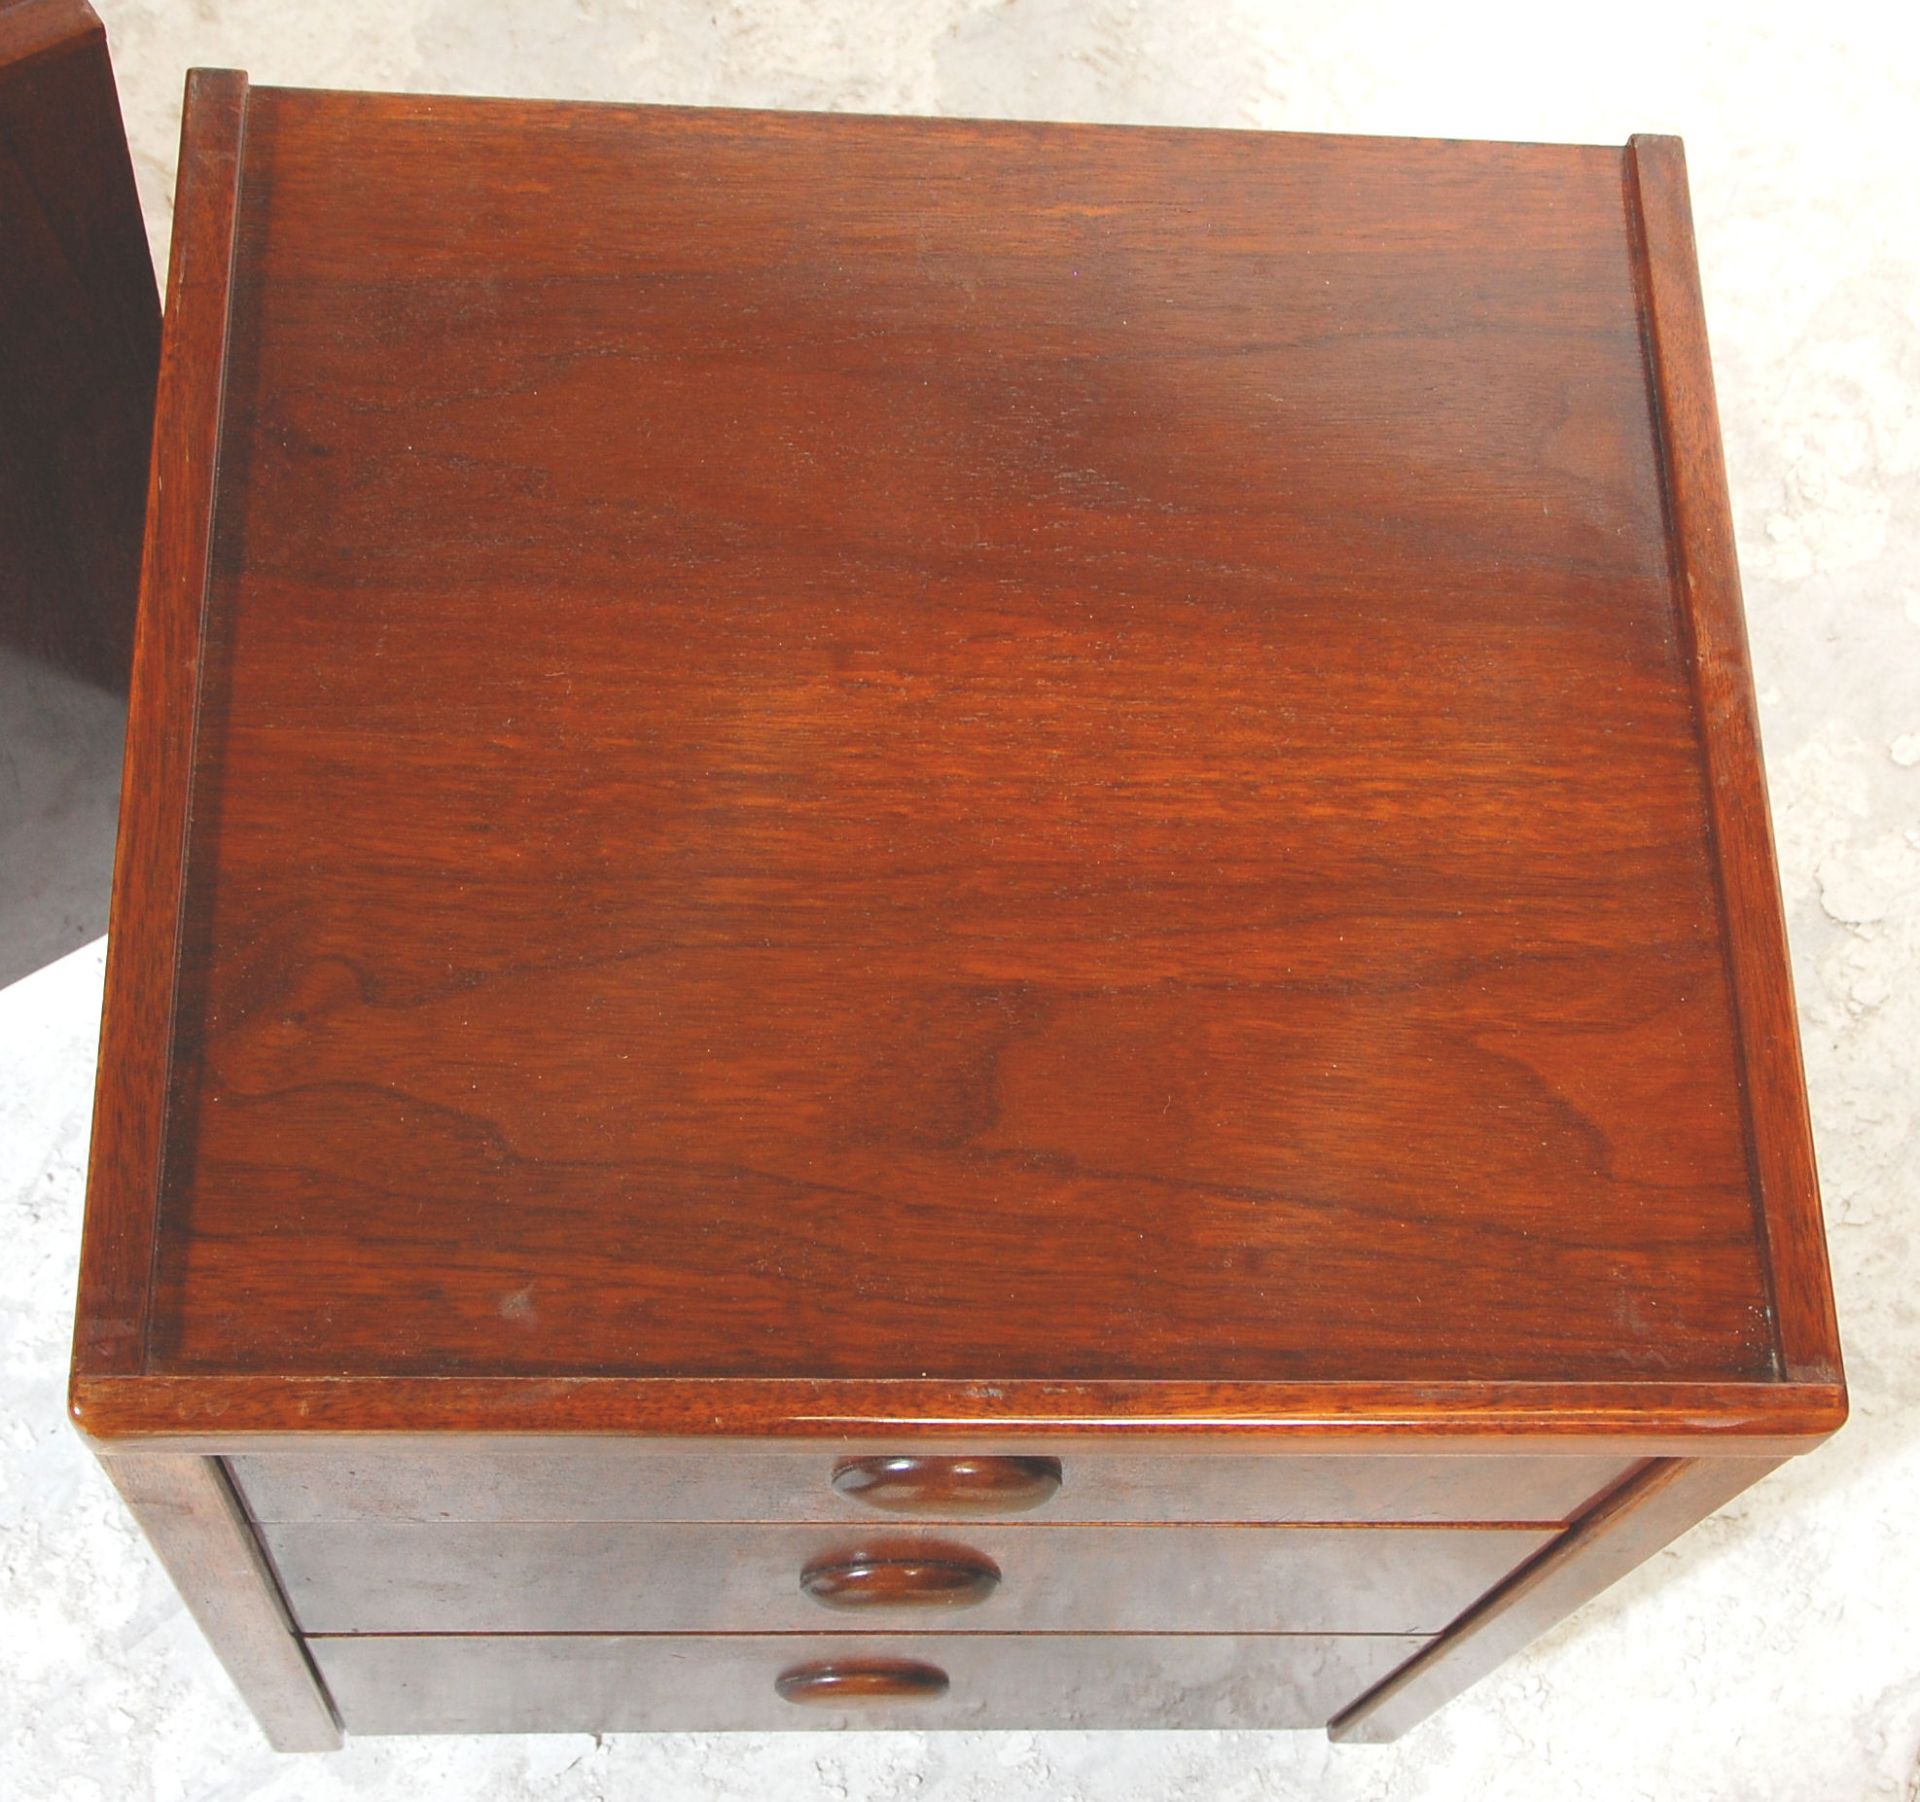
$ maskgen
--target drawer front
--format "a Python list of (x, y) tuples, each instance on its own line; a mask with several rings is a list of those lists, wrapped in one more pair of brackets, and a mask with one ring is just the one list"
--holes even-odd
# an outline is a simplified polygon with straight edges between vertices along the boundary
[[(419, 1523), (367, 1521), (264, 1526), (262, 1532), (298, 1624), (309, 1633), (821, 1632), (877, 1620), (898, 1630), (1413, 1634), (1435, 1632), (1553, 1536), (1540, 1530), (1469, 1528), (1195, 1526), (1037, 1527), (997, 1525), (863, 1536), (819, 1527), (601, 1523)], [(891, 1566), (892, 1574), (860, 1596), (862, 1566)]]
[[(291, 1452), (233, 1457), (229, 1467), (256, 1520), (280, 1523), (361, 1520), (862, 1522), (908, 1512), (930, 1519), (1000, 1517), (1076, 1522), (1564, 1522), (1625, 1472), (1622, 1459), (1588, 1456), (1275, 1455), (1165, 1448), (1060, 1447), (1053, 1460), (1060, 1479), (1043, 1497), (1016, 1484), (996, 1495), (941, 1481), (940, 1453), (920, 1454), (926, 1480), (919, 1486), (849, 1482), (848, 1466), (899, 1455), (899, 1447), (731, 1448), (709, 1445), (663, 1447), (604, 1441), (527, 1443), (519, 1449), (461, 1453), (382, 1450)], [(1001, 1450), (1001, 1458), (1031, 1458), (1031, 1453)]]
[(988, 1633), (956, 1636), (720, 1637), (318, 1638), (308, 1643), (348, 1731), (354, 1734), (866, 1728), (1242, 1728), (1297, 1729), (1322, 1725), (1421, 1648), (1421, 1639), (1374, 1636), (1011, 1637)]

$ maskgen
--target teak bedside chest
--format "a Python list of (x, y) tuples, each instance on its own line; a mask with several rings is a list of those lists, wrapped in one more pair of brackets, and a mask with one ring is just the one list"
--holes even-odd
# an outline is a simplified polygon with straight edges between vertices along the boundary
[(1364, 1739), (1398, 1732), (1845, 1415), (1679, 144), (1600, 149), (706, 112), (285, 91), (191, 78), (164, 349), (75, 1368), (73, 1408), (277, 1745), (318, 1748), (349, 1732), (820, 1726), (1310, 1726)]

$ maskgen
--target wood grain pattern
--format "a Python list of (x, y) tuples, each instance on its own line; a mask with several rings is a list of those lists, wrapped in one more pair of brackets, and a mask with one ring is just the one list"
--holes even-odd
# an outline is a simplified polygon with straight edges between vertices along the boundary
[(157, 295), (103, 30), (85, 0), (0, 0), (0, 458), (0, 987), (98, 935), (106, 925), (160, 323)]
[[(840, 1449), (829, 1446), (768, 1448), (717, 1441), (572, 1442), (531, 1437), (488, 1450), (457, 1443), (325, 1440), (300, 1450), (242, 1452), (226, 1460), (254, 1518), (262, 1522), (396, 1520), (834, 1522), (878, 1528), (888, 1518), (832, 1484)], [(1469, 1519), (1560, 1525), (1624, 1473), (1625, 1459), (1613, 1455), (1491, 1456), (1236, 1453), (1132, 1433), (1121, 1444), (1078, 1441), (1062, 1462), (1064, 1483), (1039, 1512), (1006, 1510), (1004, 1518), (1033, 1523), (1292, 1521), (1442, 1522)], [(955, 1510), (931, 1519), (964, 1520), (980, 1512)]]
[[(861, 1636), (480, 1638), (316, 1639), (313, 1653), (353, 1734), (448, 1732), (758, 1730), (849, 1728), (1314, 1728), (1415, 1648), (1413, 1642), (1373, 1637), (1097, 1637), (976, 1634), (941, 1636)], [(928, 1664), (950, 1678), (946, 1695), (923, 1702), (890, 1697), (837, 1709), (819, 1703), (800, 1708), (777, 1695), (778, 1677), (799, 1665), (845, 1659), (855, 1654)]]
[(107, 1471), (227, 1671), (277, 1751), (327, 1751), (340, 1745), (340, 1730), (328, 1700), (293, 1629), (251, 1529), (214, 1459), (132, 1452), (103, 1460)]
[[(159, 430), (72, 1412), (97, 1442), (231, 1456), (318, 1661), (355, 1730), (847, 1725), (858, 1708), (781, 1699), (930, 1665), (948, 1693), (884, 1700), (896, 1725), (1403, 1725), (1845, 1413), (1678, 146), (1618, 150), (766, 115), (259, 90), (204, 74), (190, 96)], [(1062, 1486), (1033, 1514), (907, 1530), (832, 1485), (860, 1457), (1058, 1460)], [(969, 1569), (1000, 1578), (935, 1633), (873, 1635), (807, 1595)]]
[[(822, 1629), (821, 1608), (801, 1588), (801, 1572), (815, 1563), (902, 1544), (899, 1537), (818, 1526), (637, 1523), (423, 1523), (365, 1520), (261, 1527), (296, 1621), (308, 1633), (802, 1632)], [(1002, 1581), (983, 1606), (928, 1627), (1035, 1632), (1179, 1632), (1432, 1633), (1555, 1537), (1550, 1531), (1481, 1527), (1035, 1526), (977, 1523), (965, 1528), (964, 1545), (999, 1568)]]
[(1618, 153), (1173, 134), (1142, 156), (1126, 133), (422, 102), (258, 91), (250, 107), (152, 1351), (165, 1372), (1206, 1379), (1765, 1379), (1776, 1375), (1685, 650), (1676, 614)]
[(236, 192), (246, 104), (245, 77), (196, 73), (188, 83), (155, 428), (139, 623), (135, 643), (121, 818), (114, 865), (114, 907), (89, 1170), (74, 1354), (74, 1374), (131, 1373), (146, 1368), (150, 1287), (159, 1231), (152, 1200), (163, 1164), (165, 1107), (171, 1068), (182, 898), (215, 472), (221, 426)]
[(1778, 1460), (1715, 1458), (1666, 1460), (1654, 1465), (1617, 1491), (1402, 1668), (1330, 1724), (1333, 1738), (1381, 1743), (1397, 1736), (1501, 1665), (1509, 1657), (1765, 1475)]
[(1687, 623), (1736, 1003), (1758, 1206), (1772, 1246), (1772, 1301), (1783, 1368), (1795, 1379), (1838, 1383), (1841, 1364), (1780, 893), (1759, 742), (1758, 723), (1682, 147), (1675, 137), (1633, 138), (1628, 153), (1630, 192), (1641, 234), (1648, 314), (1682, 617)]
[(1267, 1442), (1267, 1449), (1440, 1453), (1565, 1451), (1600, 1435), (1625, 1458), (1689, 1454), (1719, 1446), (1747, 1451), (1807, 1449), (1846, 1418), (1843, 1387), (1810, 1383), (1148, 1383), (741, 1380), (300, 1378), (265, 1375), (195, 1378), (143, 1376), (75, 1378), (70, 1405), (79, 1429), (102, 1443), (146, 1441), (210, 1451), (296, 1449), (315, 1433), (399, 1443), (438, 1433), (465, 1435), (478, 1445), (553, 1434), (884, 1440), (962, 1452), (982, 1435), (1000, 1442), (1149, 1433), (1208, 1447)]

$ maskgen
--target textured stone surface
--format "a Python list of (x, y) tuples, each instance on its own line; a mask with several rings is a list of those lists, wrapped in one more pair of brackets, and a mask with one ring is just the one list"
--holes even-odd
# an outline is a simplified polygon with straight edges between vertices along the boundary
[(95, 0), (111, 31), (153, 235), (164, 254), (181, 73), (188, 64), (244, 66), (263, 82), (1612, 142), (1635, 130), (1678, 130), (1688, 142), (1855, 1415), (1835, 1444), (1742, 1499), (1397, 1746), (1334, 1751), (1315, 1735), (683, 1736), (357, 1743), (329, 1760), (270, 1755), (60, 1414), (102, 957), (96, 945), (0, 995), (0, 1343), (9, 1400), (0, 1456), (0, 1795), (28, 1799), (428, 1797), (578, 1799), (1047, 1798), (1107, 1802), (1634, 1797), (1818, 1802), (1920, 1795), (1920, 1569), (1908, 1528), (1920, 1476), (1920, 1163), (1914, 1067), (1920, 1024), (1920, 192), (1910, 179), (1912, 121), (1920, 115), (1920, 28), (1913, 12), (1774, 4), (1589, 8), (1125, 4), (1125, 0), (701, 0), (496, 1)]

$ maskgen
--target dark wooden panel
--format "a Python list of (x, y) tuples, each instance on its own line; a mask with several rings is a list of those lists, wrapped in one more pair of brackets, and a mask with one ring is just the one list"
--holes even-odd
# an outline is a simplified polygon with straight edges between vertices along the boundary
[[(966, 1631), (1420, 1633), (1437, 1631), (1554, 1536), (1550, 1531), (1476, 1528), (1190, 1526), (1042, 1527), (977, 1523), (922, 1533), (809, 1526), (594, 1523), (420, 1523), (372, 1521), (268, 1525), (260, 1528), (299, 1626), (307, 1632), (806, 1632), (834, 1619), (800, 1587), (802, 1571), (821, 1560), (936, 1543), (975, 1552), (998, 1566), (1002, 1578), (988, 1601), (926, 1624)], [(919, 1630), (921, 1610), (908, 1606), (898, 1624)]]
[(0, 0), (0, 219), (8, 249), (0, 268), (0, 514), (0, 646), (15, 655), (124, 696), (130, 665), (159, 337), (158, 299), (102, 26), (85, 0)]
[[(845, 1728), (1301, 1728), (1321, 1725), (1347, 1700), (1417, 1648), (1417, 1641), (1376, 1638), (983, 1636), (770, 1637), (317, 1639), (311, 1649), (352, 1733), (754, 1730)], [(873, 1698), (845, 1706), (789, 1703), (775, 1691), (781, 1674), (797, 1668), (858, 1657), (918, 1662), (948, 1675), (950, 1687), (938, 1699)]]
[(1775, 1374), (1685, 653), (1676, 617), (1619, 152), (424, 102), (259, 92), (247, 132), (153, 1355), (166, 1371), (1142, 1378), (1762, 1378)]
[(160, 329), (156, 290), (103, 30), (85, 0), (0, 0), (0, 447), (0, 985), (105, 930)]
[[(506, 1451), (414, 1450), (375, 1445), (234, 1456), (227, 1461), (254, 1517), (265, 1522), (394, 1521), (700, 1521), (829, 1522), (879, 1527), (892, 1518), (832, 1486), (846, 1448), (770, 1450), (705, 1443), (658, 1449), (602, 1442), (549, 1442)], [(1037, 1523), (1125, 1521), (1485, 1521), (1558, 1524), (1572, 1516), (1625, 1471), (1623, 1460), (1605, 1455), (1528, 1457), (1238, 1455), (1168, 1446), (1117, 1448), (1086, 1444), (1064, 1454), (1062, 1489), (1040, 1509), (1012, 1517)]]

